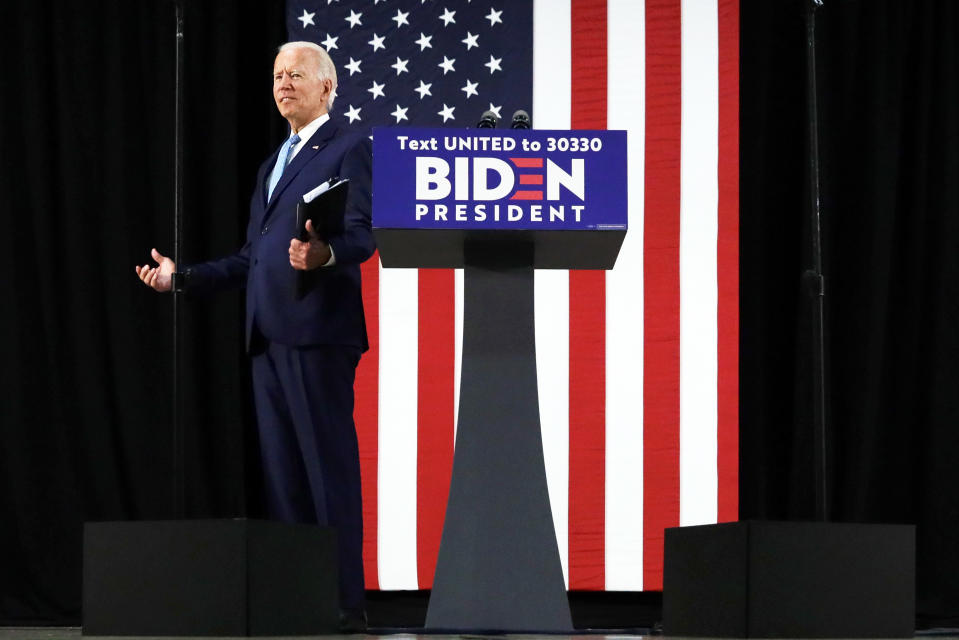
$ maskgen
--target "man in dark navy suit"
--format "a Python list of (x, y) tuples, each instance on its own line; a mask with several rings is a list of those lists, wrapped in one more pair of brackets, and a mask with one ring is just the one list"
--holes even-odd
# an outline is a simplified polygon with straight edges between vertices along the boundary
[[(352, 414), (354, 373), (362, 352), (368, 348), (361, 295), (360, 264), (375, 252), (371, 226), (371, 152), (368, 138), (346, 132), (329, 116), (336, 88), (336, 70), (326, 51), (311, 42), (293, 42), (281, 46), (273, 68), (273, 95), (280, 114), (290, 123), (290, 137), (260, 168), (251, 206), (245, 246), (231, 256), (187, 267), (179, 273), (171, 259), (152, 250), (157, 266), (136, 266), (136, 272), (143, 282), (158, 291), (171, 291), (175, 280), (189, 294), (212, 292), (232, 287), (246, 287), (246, 337), (252, 360), (253, 387), (270, 517), (281, 521), (327, 524), (337, 529), (339, 546), (341, 626), (347, 631), (365, 628), (360, 473), (357, 440)], [(294, 239), (296, 205), (303, 195), (333, 176), (350, 179), (343, 234), (323, 242), (308, 223), (309, 241)], [(306, 282), (306, 294), (300, 298), (293, 295), (297, 276)]]

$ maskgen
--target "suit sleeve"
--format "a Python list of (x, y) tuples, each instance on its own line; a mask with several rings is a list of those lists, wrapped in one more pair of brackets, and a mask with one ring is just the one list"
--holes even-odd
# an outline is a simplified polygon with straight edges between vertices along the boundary
[(372, 152), (370, 140), (364, 136), (345, 154), (340, 171), (340, 175), (350, 179), (349, 193), (344, 214), (344, 231), (342, 235), (330, 239), (330, 244), (334, 253), (337, 265), (358, 264), (370, 258), (375, 250), (375, 243), (372, 232), (371, 209), (372, 163)]
[(240, 288), (246, 285), (249, 266), (249, 243), (246, 243), (239, 251), (232, 255), (219, 259), (188, 266), (184, 269), (188, 274), (186, 289), (186, 293), (202, 295), (232, 288)]

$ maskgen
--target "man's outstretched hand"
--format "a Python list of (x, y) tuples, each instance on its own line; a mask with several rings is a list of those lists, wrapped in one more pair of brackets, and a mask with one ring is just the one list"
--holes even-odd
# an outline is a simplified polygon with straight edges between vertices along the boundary
[(148, 264), (134, 267), (138, 276), (144, 284), (160, 292), (169, 292), (172, 288), (172, 274), (175, 272), (176, 266), (172, 259), (160, 254), (155, 248), (151, 250), (151, 257), (157, 262), (157, 266), (151, 268)]
[(328, 245), (316, 235), (311, 220), (307, 220), (306, 227), (310, 237), (308, 241), (301, 241), (295, 238), (291, 240), (289, 251), (290, 263), (293, 268), (299, 270), (311, 270), (324, 265), (329, 261), (332, 254)]

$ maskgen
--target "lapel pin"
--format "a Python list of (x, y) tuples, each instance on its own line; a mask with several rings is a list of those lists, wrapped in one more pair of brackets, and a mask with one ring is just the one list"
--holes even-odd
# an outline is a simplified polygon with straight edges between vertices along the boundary
[(318, 145), (311, 147), (315, 150), (318, 150), (319, 148), (319, 146)]

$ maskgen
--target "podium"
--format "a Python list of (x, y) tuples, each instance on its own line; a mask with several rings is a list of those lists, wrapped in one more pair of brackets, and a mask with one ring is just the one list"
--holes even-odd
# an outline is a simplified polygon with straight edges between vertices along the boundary
[(426, 623), (427, 630), (439, 631), (570, 632), (572, 626), (548, 494), (538, 406), (534, 321), (534, 268), (612, 269), (627, 229), (626, 136), (623, 131), (547, 131), (380, 128), (374, 129), (373, 225), (384, 268), (464, 268), (464, 319), (459, 414), (449, 498)]

